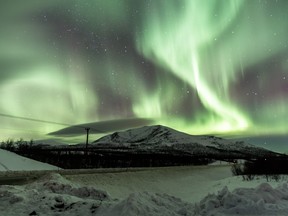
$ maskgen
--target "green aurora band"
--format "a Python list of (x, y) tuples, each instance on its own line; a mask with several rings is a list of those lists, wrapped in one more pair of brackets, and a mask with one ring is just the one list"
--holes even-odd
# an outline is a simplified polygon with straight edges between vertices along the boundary
[[(148, 11), (144, 25), (148, 34), (139, 35), (138, 46), (139, 50), (148, 58), (155, 61), (196, 90), (201, 101), (206, 109), (197, 114), (193, 113), (190, 119), (162, 119), (163, 123), (191, 133), (203, 134), (207, 133), (222, 134), (228, 133), (232, 134), (263, 133), (287, 133), (287, 124), (282, 117), (288, 117), (285, 108), (288, 104), (282, 98), (269, 107), (264, 106), (258, 111), (266, 119), (275, 109), (280, 116), (274, 128), (257, 123), (245, 108), (236, 103), (229, 93), (229, 89), (238, 78), (242, 76), (245, 68), (264, 60), (287, 48), (281, 42), (275, 43), (275, 36), (277, 41), (284, 41), (287, 36), (287, 28), (285, 22), (278, 17), (274, 18), (269, 14), (254, 1), (236, 0), (231, 1), (223, 0), (205, 0), (195, 0), (191, 1), (182, 1), (183, 5), (179, 6), (177, 1), (155, 1), (154, 12)], [(249, 20), (259, 24), (256, 30)], [(145, 110), (137, 110), (137, 114), (145, 113)], [(274, 48), (267, 52), (267, 46)], [(278, 10), (274, 8), (274, 15)], [(158, 101), (162, 100), (160, 95)], [(270, 39), (273, 34), (274, 39)]]
[[(44, 1), (28, 0), (23, 3), (12, 0), (1, 5), (0, 14), (1, 35), (0, 42), (0, 114), (65, 123), (70, 125), (118, 119), (135, 118), (153, 118), (155, 124), (162, 124), (192, 134), (214, 134), (228, 137), (287, 134), (288, 78), (288, 23), (288, 0), (180, 0), (123, 0), (119, 1), (109, 0), (83, 0)], [(60, 129), (65, 126), (13, 119), (1, 116), (1, 140), (10, 138), (47, 139), (46, 134)], [(73, 137), (73, 141), (78, 142), (84, 138), (77, 139)]]

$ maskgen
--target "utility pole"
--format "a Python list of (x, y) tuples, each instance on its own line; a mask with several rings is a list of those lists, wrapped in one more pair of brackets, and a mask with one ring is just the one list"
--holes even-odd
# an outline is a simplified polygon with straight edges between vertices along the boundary
[(88, 144), (89, 134), (90, 128), (85, 128), (87, 136), (86, 134), (86, 155), (88, 152)]

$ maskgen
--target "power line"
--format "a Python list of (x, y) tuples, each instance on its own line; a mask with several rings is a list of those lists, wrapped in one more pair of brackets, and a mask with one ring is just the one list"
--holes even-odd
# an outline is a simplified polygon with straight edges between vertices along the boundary
[(65, 126), (73, 126), (73, 125), (65, 123), (62, 123), (50, 121), (37, 119), (25, 117), (23, 117), (11, 115), (0, 113), (0, 116), (10, 118), (24, 120), (37, 122), (44, 123), (53, 124)]
[[(31, 121), (35, 122), (46, 123), (51, 124), (64, 126), (69, 127), (74, 127), (83, 129), (87, 131), (87, 129), (88, 127), (82, 124), (83, 125), (74, 125), (65, 123), (61, 123), (57, 122), (44, 120), (32, 118), (18, 116), (12, 115), (1, 113), (0, 112), (0, 116), (8, 118), (18, 119), (20, 120)], [(90, 127), (89, 126), (89, 130), (92, 129), (95, 131), (102, 132), (101, 130)]]

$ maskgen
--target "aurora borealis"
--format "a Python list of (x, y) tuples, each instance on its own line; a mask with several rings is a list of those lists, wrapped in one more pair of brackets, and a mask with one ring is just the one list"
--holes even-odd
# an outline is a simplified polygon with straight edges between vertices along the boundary
[[(162, 124), (192, 134), (213, 134), (228, 137), (273, 136), (288, 134), (288, 12), (288, 1), (284, 0), (104, 0), (83, 0), (43, 1), (29, 0), (22, 2), (13, 0), (1, 2), (0, 13), (1, 32), (0, 43), (0, 113), (8, 115), (61, 123), (72, 125), (93, 122), (127, 119), (153, 119), (153, 124)], [(46, 139), (47, 134), (65, 127), (58, 124), (44, 123), (0, 116), (1, 124), (0, 128), (2, 141), (9, 138)]]

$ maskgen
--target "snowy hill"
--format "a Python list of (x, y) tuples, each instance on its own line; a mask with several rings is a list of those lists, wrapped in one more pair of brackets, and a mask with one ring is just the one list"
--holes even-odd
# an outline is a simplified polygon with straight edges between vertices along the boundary
[(40, 162), (24, 157), (21, 156), (11, 152), (1, 149), (0, 150), (0, 171), (23, 171), (42, 170), (58, 170), (59, 168), (55, 166)]
[(186, 144), (197, 143), (206, 146), (212, 146), (216, 147), (217, 145), (226, 144), (231, 144), (231, 142), (227, 140), (221, 138), (210, 136), (195, 136), (191, 135), (160, 125), (154, 126), (146, 126), (121, 132), (116, 132), (110, 135), (101, 138), (94, 142), (96, 143), (123, 144), (136, 144), (134, 143), (149, 145), (160, 145), (171, 146), (177, 144)]
[(131, 151), (136, 150), (151, 152), (163, 152), (167, 151), (182, 154), (188, 154), (196, 156), (212, 156), (216, 157), (221, 156), (236, 158), (253, 157), (277, 156), (277, 154), (268, 150), (261, 148), (242, 142), (237, 142), (228, 140), (213, 136), (197, 135), (191, 135), (160, 125), (154, 126), (147, 126), (135, 129), (131, 129), (123, 132), (116, 132), (110, 135), (105, 136), (93, 142), (95, 146), (106, 148), (127, 148)]

